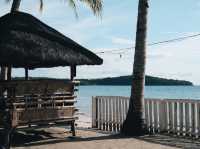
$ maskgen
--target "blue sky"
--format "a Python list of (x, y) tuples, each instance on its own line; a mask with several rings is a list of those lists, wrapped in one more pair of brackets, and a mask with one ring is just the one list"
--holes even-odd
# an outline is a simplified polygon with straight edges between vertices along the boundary
[[(128, 0), (124, 1), (120, 0), (104, 0), (104, 6), (102, 18), (98, 18), (92, 15), (91, 11), (85, 5), (78, 3), (78, 8), (79, 18), (76, 19), (72, 9), (65, 3), (61, 0), (60, 1), (50, 0), (45, 0), (44, 12), (40, 13), (39, 10), (39, 0), (22, 0), (22, 4), (20, 10), (30, 13), (49, 25), (53, 27), (65, 35), (71, 38), (94, 52), (103, 51), (134, 46), (137, 15), (137, 6), (138, 0)], [(152, 42), (165, 40), (182, 36), (195, 34), (200, 32), (200, 0), (169, 0), (165, 1), (161, 0), (150, 0), (148, 28), (148, 43)], [(151, 75), (169, 78), (190, 80), (196, 84), (200, 84), (200, 69), (198, 69), (200, 64), (200, 37), (190, 39), (179, 42), (149, 47), (147, 49), (147, 61), (146, 74)], [(132, 74), (134, 50), (128, 50), (124, 53), (122, 53), (121, 59), (119, 54), (111, 53), (100, 54), (99, 56), (104, 59), (104, 64), (100, 66), (84, 66), (78, 67), (77, 76), (79, 78), (91, 78), (128, 75)], [(29, 72), (31, 76), (42, 76), (62, 78), (69, 77), (68, 67), (57, 67), (59, 68), (45, 69), (38, 69)], [(0, 17), (10, 11), (11, 4), (6, 4), (4, 0), (0, 0)], [(24, 76), (24, 69), (16, 69), (13, 74), (15, 76)]]

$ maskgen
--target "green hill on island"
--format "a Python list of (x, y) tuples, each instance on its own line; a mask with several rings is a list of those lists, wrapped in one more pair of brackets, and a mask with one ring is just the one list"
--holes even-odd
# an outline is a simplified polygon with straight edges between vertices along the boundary
[[(131, 85), (132, 76), (121, 76), (119, 77), (104, 78), (100, 79), (80, 79), (81, 85)], [(145, 85), (165, 85), (163, 86), (172, 85), (176, 86), (179, 85), (185, 85), (192, 86), (193, 84), (192, 82), (181, 80), (168, 79), (156, 77), (150, 76), (146, 76), (145, 81)]]
[[(132, 76), (121, 76), (119, 77), (111, 77), (107, 78), (91, 79), (76, 79), (80, 81), (80, 85), (120, 85), (131, 85)], [(150, 76), (146, 76), (145, 81), (145, 85), (149, 85), (147, 86), (154, 85), (160, 85), (167, 86), (171, 85), (178, 86), (184, 85), (191, 86), (193, 85), (193, 83), (188, 81), (182, 80), (167, 79), (163, 78), (156, 77)], [(39, 79), (52, 79), (54, 78), (37, 77), (31, 77), (28, 79), (32, 80)], [(12, 78), (15, 80), (25, 79), (22, 77), (15, 77), (17, 78)], [(64, 81), (68, 81), (68, 79), (55, 79), (57, 80)]]

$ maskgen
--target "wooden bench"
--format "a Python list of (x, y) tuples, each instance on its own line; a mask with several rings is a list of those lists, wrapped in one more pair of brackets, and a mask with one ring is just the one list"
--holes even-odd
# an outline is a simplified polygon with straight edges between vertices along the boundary
[(20, 81), (0, 82), (0, 92), (5, 95), (0, 98), (1, 102), (0, 103), (5, 105), (0, 105), (2, 107), (6, 105), (5, 109), (0, 111), (0, 125), (2, 126), (6, 124), (3, 121), (3, 114), (5, 110), (9, 111), (10, 116), (10, 120), (12, 128), (17, 128), (23, 126), (41, 126), (53, 124), (71, 124), (71, 130), (74, 137), (75, 135), (75, 120), (78, 119), (74, 115), (77, 110), (74, 105), (76, 96), (74, 95), (75, 85), (77, 85), (73, 82), (65, 82), (58, 80), (32, 80), (28, 81)]

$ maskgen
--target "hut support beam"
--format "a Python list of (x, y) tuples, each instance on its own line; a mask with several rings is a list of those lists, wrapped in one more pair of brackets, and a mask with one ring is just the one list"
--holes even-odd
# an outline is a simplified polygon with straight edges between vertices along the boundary
[(29, 80), (28, 68), (25, 68), (25, 80)]
[(1, 67), (1, 77), (0, 75), (2, 81), (3, 80), (7, 80), (7, 75), (4, 74), (7, 74), (7, 67)]
[(4, 128), (4, 140), (3, 149), (10, 149), (11, 143), (12, 142), (13, 128), (10, 126), (8, 127), (9, 124), (5, 124), (8, 126), (4, 126), (9, 128)]
[(76, 136), (75, 127), (75, 121), (72, 121), (71, 124), (71, 131), (73, 136)]
[(74, 66), (70, 66), (71, 79), (70, 77), (71, 81), (75, 78), (73, 77), (76, 77), (76, 65), (72, 65)]
[[(10, 113), (11, 115), (10, 111), (8, 111), (6, 110), (6, 106), (4, 106), (2, 111), (3, 111), (4, 116), (3, 123), (3, 129), (4, 127), (3, 132), (2, 145), (1, 143), (0, 148), (6, 149), (10, 149), (11, 144), (12, 140), (13, 128), (11, 124), (11, 117)], [(7, 102), (5, 101), (4, 101), (5, 103)]]
[(7, 80), (10, 80), (8, 81), (12, 80), (12, 67), (10, 66), (8, 67), (7, 68)]
[[(12, 132), (12, 128), (10, 119), (11, 119), (10, 115), (10, 111), (6, 111), (6, 98), (3, 98), (4, 102), (3, 110), (2, 110), (4, 114), (3, 114), (5, 118), (3, 120), (3, 125), (4, 129), (3, 133), (4, 139), (3, 137), (3, 142), (2, 146), (0, 146), (2, 148), (6, 149), (10, 149), (11, 139)], [(1, 67), (1, 80), (11, 80), (11, 75), (12, 71), (11, 66), (7, 67)], [(1, 97), (5, 97), (7, 93), (7, 95), (8, 97), (10, 93), (9, 90), (5, 90), (0, 92), (3, 94), (0, 95)]]

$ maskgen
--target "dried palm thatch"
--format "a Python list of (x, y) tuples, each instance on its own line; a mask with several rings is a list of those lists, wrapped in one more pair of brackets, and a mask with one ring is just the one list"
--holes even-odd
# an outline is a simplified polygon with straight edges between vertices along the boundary
[(48, 26), (36, 18), (29, 14), (21, 12), (15, 12), (13, 13), (9, 13), (4, 16), (0, 18), (0, 66), (11, 66), (17, 68), (22, 67), (31, 69), (44, 67), (42, 68), (61, 66), (89, 65), (98, 65), (102, 64), (103, 60), (93, 53), (72, 40), (66, 37), (54, 29)]

